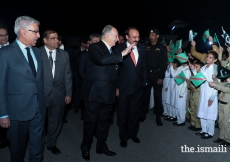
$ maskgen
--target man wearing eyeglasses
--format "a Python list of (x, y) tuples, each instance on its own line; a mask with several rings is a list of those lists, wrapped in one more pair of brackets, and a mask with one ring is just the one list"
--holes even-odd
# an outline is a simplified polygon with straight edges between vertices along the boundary
[(0, 48), (5, 47), (3, 46), (9, 45), (8, 38), (8, 33), (7, 28), (3, 25), (0, 24)]
[(59, 44), (58, 35), (56, 31), (52, 30), (46, 30), (42, 35), (44, 46), (40, 48), (42, 53), (43, 60), (44, 76), (44, 91), (46, 100), (47, 114), (46, 144), (47, 148), (54, 154), (60, 154), (61, 152), (57, 146), (57, 139), (60, 132), (64, 113), (65, 106), (71, 102), (72, 96), (72, 75), (70, 65), (69, 56), (67, 52), (58, 48)]
[[(3, 25), (0, 24), (0, 48), (4, 48), (3, 47), (8, 45), (9, 44), (8, 39), (8, 33), (7, 28)], [(4, 148), (8, 146), (7, 133), (7, 129), (5, 128), (0, 127), (0, 149)]]
[(34, 47), (39, 37), (39, 22), (31, 17), (25, 16), (21, 16), (16, 19), (14, 29), (17, 39), (10, 45), (0, 49), (0, 75), (1, 73), (0, 82), (0, 126), (4, 128), (8, 128), (7, 136), (10, 143), (10, 161), (24, 161), (24, 158), (27, 146), (27, 140), (29, 139), (29, 161), (42, 161), (43, 155), (43, 133), (46, 109), (45, 104), (45, 99), (43, 87), (43, 70), (41, 54), (40, 50)]

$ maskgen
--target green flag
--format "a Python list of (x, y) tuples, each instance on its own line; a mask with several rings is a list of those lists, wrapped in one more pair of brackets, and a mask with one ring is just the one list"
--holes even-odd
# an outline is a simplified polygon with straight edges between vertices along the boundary
[(216, 32), (213, 40), (213, 42), (219, 43), (218, 36), (217, 38)]
[(199, 72), (194, 76), (193, 76), (190, 80), (196, 88), (197, 87), (199, 86), (206, 81), (206, 79), (204, 75), (200, 72)]
[(217, 66), (217, 73), (218, 73), (216, 77), (220, 79), (227, 78), (230, 76), (230, 70), (227, 69), (221, 66)]
[(174, 62), (174, 59), (173, 59), (171, 54), (169, 52), (168, 57), (168, 62)]
[(204, 42), (206, 42), (207, 38), (210, 36), (209, 29), (204, 32), (203, 37)]
[(181, 40), (177, 40), (176, 43), (176, 49), (179, 50), (182, 46), (182, 38)]
[(180, 63), (184, 63), (188, 61), (188, 55), (187, 57), (186, 53), (181, 53), (175, 56)]
[(183, 71), (179, 74), (179, 75), (174, 78), (175, 82), (179, 85), (183, 83), (185, 81), (186, 77)]

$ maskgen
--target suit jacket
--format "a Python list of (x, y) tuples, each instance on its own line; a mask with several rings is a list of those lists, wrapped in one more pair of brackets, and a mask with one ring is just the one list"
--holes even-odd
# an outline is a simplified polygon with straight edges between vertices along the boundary
[(44, 46), (40, 48), (42, 53), (43, 58), (44, 76), (44, 91), (46, 99), (46, 105), (49, 106), (49, 101), (52, 99), (54, 103), (60, 105), (64, 105), (65, 103), (65, 96), (72, 96), (72, 77), (70, 65), (69, 57), (67, 52), (63, 50), (59, 49), (56, 50), (55, 73), (53, 79), (52, 70), (50, 66), (47, 53)]
[(89, 60), (88, 58), (86, 64), (86, 68), (81, 94), (81, 98), (86, 101), (97, 102), (109, 104), (113, 103), (115, 99), (115, 95), (117, 83), (118, 71), (116, 64), (117, 63), (122, 62), (122, 57), (121, 53), (116, 53), (110, 54), (110, 53), (107, 47), (102, 40), (101, 42), (95, 43), (90, 45), (88, 52)]
[[(130, 54), (127, 55), (123, 57), (123, 62), (119, 64), (120, 66), (118, 82), (118, 86), (119, 90), (129, 94), (134, 92), (136, 90), (143, 90), (146, 85), (147, 81), (147, 73), (146, 54), (146, 50), (144, 45), (138, 43), (137, 46), (138, 53), (139, 55), (138, 60), (136, 66), (134, 64), (130, 55)], [(119, 44), (119, 45), (115, 47), (114, 51), (117, 52), (122, 52), (125, 48), (126, 50), (127, 46), (126, 41), (125, 43)]]
[(23, 121), (27, 121), (33, 119), (37, 112), (39, 108), (43, 116), (45, 116), (46, 110), (45, 104), (45, 100), (43, 86), (43, 66), (41, 54), (40, 50), (38, 48), (32, 47), (34, 53), (37, 61), (37, 74), (35, 79), (28, 62), (16, 41), (11, 44), (1, 49), (0, 50), (0, 75), (1, 73), (0, 82), (0, 116), (8, 115), (11, 120)]
[(86, 62), (88, 58), (88, 51), (82, 51), (80, 55), (79, 62), (79, 70), (78, 68), (79, 74), (82, 80), (84, 79), (85, 69), (86, 71)]

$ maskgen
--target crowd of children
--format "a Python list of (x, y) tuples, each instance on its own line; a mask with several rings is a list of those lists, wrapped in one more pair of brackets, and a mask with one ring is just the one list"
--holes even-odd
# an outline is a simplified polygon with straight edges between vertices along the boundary
[[(173, 61), (169, 61), (169, 65), (165, 74), (165, 78), (163, 84), (162, 97), (162, 101), (164, 108), (164, 112), (165, 120), (172, 121), (174, 126), (185, 126), (186, 117), (189, 113), (191, 125), (187, 128), (192, 131), (196, 131), (195, 135), (199, 136), (203, 139), (208, 139), (213, 137), (215, 130), (215, 122), (218, 118), (219, 130), (219, 138), (213, 141), (214, 143), (218, 143), (222, 145), (230, 146), (230, 69), (230, 59), (227, 54), (223, 54), (223, 48), (213, 44), (211, 49), (207, 54), (203, 54), (196, 51), (196, 41), (191, 41), (191, 51), (187, 53), (188, 56), (186, 61), (181, 61), (176, 57)], [(203, 81), (198, 86), (193, 83), (190, 79), (200, 73), (203, 77)], [(176, 81), (177, 77), (184, 80), (181, 84)], [(229, 53), (230, 51), (230, 47), (226, 46)], [(208, 38), (212, 41), (212, 36)], [(222, 65), (221, 73), (219, 70)], [(177, 56), (181, 51), (176, 53)], [(219, 92), (219, 98), (217, 97)], [(198, 78), (197, 80), (202, 80)]]

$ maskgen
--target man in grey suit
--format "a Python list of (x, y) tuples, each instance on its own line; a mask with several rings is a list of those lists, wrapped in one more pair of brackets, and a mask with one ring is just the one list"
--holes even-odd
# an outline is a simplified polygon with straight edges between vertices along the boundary
[(48, 127), (47, 125), (46, 145), (48, 150), (49, 150), (54, 154), (60, 154), (60, 150), (56, 147), (57, 143), (58, 134), (60, 133), (64, 112), (65, 104), (69, 104), (71, 102), (72, 90), (72, 77), (70, 65), (69, 56), (67, 52), (58, 48), (58, 35), (56, 31), (52, 30), (46, 30), (42, 35), (44, 46), (40, 48), (42, 55), (43, 59), (44, 77), (44, 90), (46, 99), (47, 113), (47, 121)]
[(20, 162), (24, 161), (24, 156), (26, 151), (27, 141), (29, 137), (29, 162), (38, 162), (42, 161), (43, 147), (43, 133), (45, 114), (46, 113), (45, 100), (43, 86), (43, 65), (40, 50), (31, 46), (35, 46), (38, 38), (40, 37), (39, 32), (39, 22), (31, 17), (25, 16), (21, 16), (16, 19), (14, 29), (17, 39), (10, 45), (0, 49), (0, 121), (0, 125), (4, 128), (9, 128), (7, 134), (8, 139), (10, 142), (10, 156), (12, 162)]

